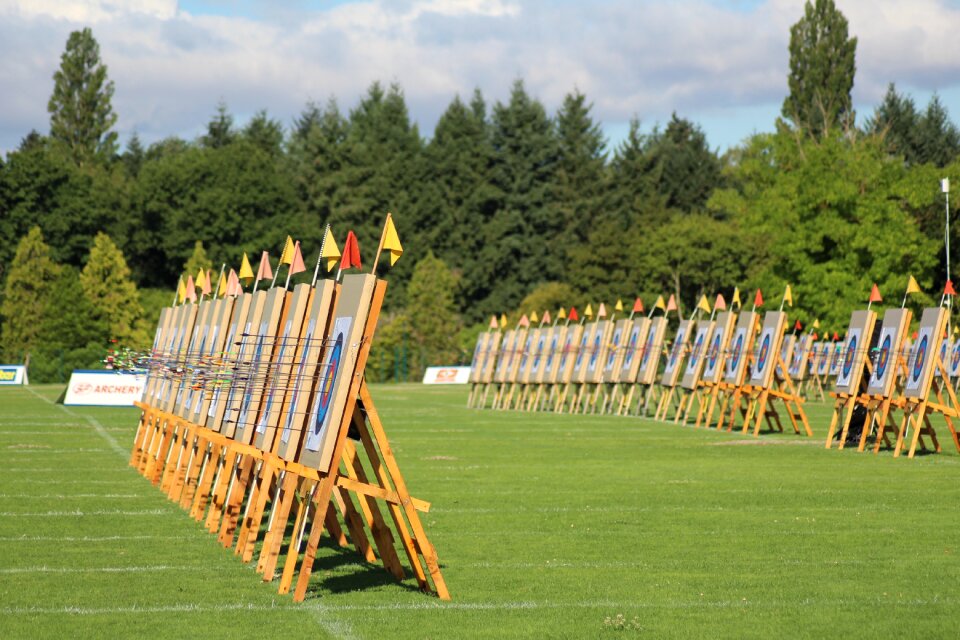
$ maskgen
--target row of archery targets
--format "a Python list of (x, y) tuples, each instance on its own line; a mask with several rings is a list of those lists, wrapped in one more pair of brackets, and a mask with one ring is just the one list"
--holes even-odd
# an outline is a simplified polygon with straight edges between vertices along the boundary
[(720, 311), (699, 313), (671, 328), (669, 315), (637, 315), (643, 304), (638, 300), (628, 317), (598, 315), (596, 320), (571, 320), (576, 314), (558, 313), (558, 321), (533, 323), (525, 315), (513, 330), (494, 319), (478, 338), (471, 367), (468, 408), (644, 416), (675, 423), (758, 435), (763, 427), (783, 432), (786, 420), (797, 435), (814, 436), (803, 403), (829, 389), (833, 410), (825, 447), (846, 445), (853, 416), (860, 414), (863, 424), (857, 443), (861, 452), (872, 437), (875, 454), (885, 445), (898, 457), (907, 445), (912, 458), (918, 446), (941, 451), (932, 419), (942, 418), (960, 452), (960, 443), (953, 423), (960, 411), (952, 382), (960, 372), (960, 340), (948, 340), (949, 309), (943, 306), (924, 309), (916, 332), (910, 337), (912, 312), (907, 308), (887, 309), (878, 324), (877, 313), (869, 308), (852, 312), (845, 338), (818, 341), (816, 333), (799, 333), (799, 323), (790, 330), (786, 311)]
[[(403, 251), (389, 214), (371, 274), (344, 272), (361, 267), (355, 237), (348, 239), (336, 278), (245, 292), (235, 285), (197, 303), (188, 299), (162, 311), (152, 350), (137, 363), (148, 377), (130, 463), (246, 562), (253, 562), (265, 582), (279, 578), (279, 593), (293, 592), (297, 602), (305, 598), (318, 546), (324, 532), (340, 547), (352, 545), (367, 562), (378, 562), (399, 580), (410, 570), (421, 588), (449, 600), (434, 547), (428, 540), (419, 516), (431, 505), (410, 496), (367, 386), (364, 371), (387, 285), (374, 275), (381, 250), (389, 251), (392, 265)], [(332, 265), (329, 228), (321, 253)]]

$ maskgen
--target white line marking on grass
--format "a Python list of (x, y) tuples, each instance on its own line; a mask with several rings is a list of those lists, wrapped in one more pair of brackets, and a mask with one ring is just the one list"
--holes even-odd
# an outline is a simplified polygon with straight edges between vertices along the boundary
[(36, 397), (54, 406), (66, 414), (78, 419), (84, 420), (94, 428), (97, 433), (109, 444), (111, 448), (123, 457), (129, 457), (129, 451), (124, 449), (117, 441), (105, 428), (101, 423), (92, 417), (88, 416), (83, 416), (75, 413), (65, 407), (54, 402), (36, 392), (28, 386), (26, 389)]
[(34, 445), (12, 445), (5, 447), (8, 450), (12, 450), (14, 454), (8, 457), (4, 456), (7, 459), (12, 459), (19, 455), (28, 454), (68, 454), (79, 453), (102, 452), (108, 451), (108, 449), (102, 448), (87, 448), (55, 449)]
[(32, 536), (22, 535), (18, 536), (0, 537), (0, 542), (39, 542), (43, 541), (56, 542), (100, 542), (134, 540), (175, 540), (196, 539), (192, 536), (160, 536), (156, 535), (112, 536)]
[(133, 516), (156, 515), (172, 515), (174, 511), (162, 509), (154, 509), (150, 510), (135, 510), (131, 511), (115, 510), (106, 510), (84, 511), (78, 510), (68, 511), (26, 512), (0, 512), (0, 517), (9, 517), (13, 518), (22, 517), (80, 517), (94, 515), (112, 515)]
[(49, 479), (15, 478), (4, 478), (4, 484), (22, 484), (39, 485), (43, 484), (50, 485), (74, 485), (78, 484), (87, 485), (95, 484), (110, 485), (127, 485), (131, 482), (129, 479), (121, 480), (101, 480), (97, 479), (85, 480)]
[(188, 566), (148, 565), (149, 566), (80, 568), (74, 567), (50, 567), (44, 566), (0, 569), (0, 574), (21, 574), (42, 573), (63, 574), (86, 573), (135, 573), (165, 571), (175, 570), (179, 571), (196, 569), (196, 567)]
[(105, 499), (130, 499), (143, 498), (146, 496), (135, 494), (73, 494), (69, 495), (61, 494), (0, 494), (0, 499), (67, 499), (82, 498)]

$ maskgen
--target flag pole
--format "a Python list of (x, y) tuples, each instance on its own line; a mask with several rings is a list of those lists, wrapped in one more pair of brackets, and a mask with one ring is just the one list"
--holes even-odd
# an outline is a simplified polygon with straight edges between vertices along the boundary
[[(290, 280), (291, 276), (291, 271), (293, 264), (293, 256), (291, 256), (291, 261), (288, 265), (288, 272), (284, 286), (284, 291), (288, 290)], [(297, 245), (300, 242), (296, 240), (295, 244), (294, 255), (296, 255)]]
[[(219, 283), (217, 284), (219, 290), (219, 284), (221, 280), (223, 277), (225, 269), (225, 263), (222, 263), (220, 274), (217, 281)], [(215, 298), (217, 294), (215, 292), (214, 296)], [(226, 297), (226, 293), (224, 293), (224, 297)]]
[(171, 306), (177, 306), (177, 302), (178, 300), (180, 287), (183, 281), (182, 274), (178, 277), (178, 283), (175, 289), (173, 301)]
[(323, 255), (326, 242), (326, 239), (330, 229), (330, 225), (326, 224), (324, 232), (323, 239), (321, 243), (320, 252), (316, 264), (311, 284), (312, 287), (315, 287), (318, 278), (319, 270)]
[(392, 213), (387, 212), (384, 225), (381, 234), (371, 273), (371, 274), (375, 275), (381, 253), (384, 245), (387, 229), (392, 218)]
[[(274, 288), (278, 274), (281, 267), (283, 263), (281, 261), (277, 266), (276, 270), (274, 271), (273, 276), (271, 283), (270, 288)], [(281, 256), (282, 258), (282, 253)]]

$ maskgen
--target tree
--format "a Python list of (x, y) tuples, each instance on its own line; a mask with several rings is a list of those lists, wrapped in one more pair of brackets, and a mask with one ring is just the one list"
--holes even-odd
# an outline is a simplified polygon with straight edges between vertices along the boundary
[(918, 123), (916, 141), (917, 149), (916, 153), (918, 162), (925, 163), (931, 163), (939, 167), (943, 167), (956, 159), (960, 153), (960, 132), (954, 124), (949, 119), (946, 109), (942, 104), (938, 95), (934, 94)]
[(100, 233), (95, 237), (87, 262), (80, 275), (80, 285), (93, 310), (91, 316), (94, 320), (104, 322), (109, 329), (111, 337), (117, 340), (121, 346), (137, 347), (142, 346), (147, 342), (147, 337), (138, 329), (137, 324), (143, 313), (136, 285), (130, 278), (130, 271), (121, 251), (107, 234)]
[(425, 355), (425, 360), (430, 364), (448, 364), (457, 360), (460, 356), (457, 338), (457, 333), (460, 328), (460, 319), (456, 312), (456, 305), (453, 299), (453, 293), (456, 287), (456, 279), (445, 263), (428, 250), (426, 256), (416, 263), (410, 280), (407, 293), (408, 304), (406, 312), (414, 342)]
[(116, 152), (116, 133), (111, 130), (117, 119), (111, 105), (114, 88), (113, 82), (107, 79), (107, 68), (100, 60), (99, 45), (88, 28), (70, 33), (61, 61), (60, 67), (54, 74), (54, 89), (48, 104), (48, 110), (51, 116), (51, 139), (63, 147), (74, 163), (81, 166), (95, 160), (103, 161), (110, 160)]
[(836, 7), (833, 0), (816, 0), (813, 4), (808, 0), (805, 5), (804, 17), (791, 27), (789, 50), (790, 55), (789, 92), (782, 105), (782, 115), (802, 131), (818, 139), (838, 127), (852, 126), (855, 116), (852, 105), (851, 93), (854, 83), (857, 37), (848, 37), (848, 21)]
[(236, 133), (233, 128), (233, 117), (229, 112), (226, 103), (221, 100), (217, 105), (215, 114), (212, 119), (208, 122), (206, 134), (201, 137), (201, 143), (208, 148), (220, 148), (229, 144), (234, 141), (236, 137)]
[(60, 268), (51, 258), (50, 249), (44, 241), (42, 231), (35, 225), (19, 242), (5, 282), (3, 302), (0, 306), (0, 319), (2, 323), (0, 334), (4, 357), (8, 361), (21, 362), (38, 343), (39, 327), (44, 315), (52, 283), (59, 276)]
[(135, 179), (139, 174), (141, 168), (145, 160), (146, 151), (141, 142), (138, 135), (135, 131), (130, 139), (124, 152), (121, 157), (122, 162), (126, 168), (128, 177)]
[(195, 277), (201, 269), (205, 271), (212, 269), (212, 263), (207, 254), (204, 248), (203, 242), (196, 239), (193, 252), (187, 261), (184, 266), (184, 273)]
[(924, 112), (918, 112), (913, 99), (896, 91), (895, 85), (891, 82), (881, 104), (876, 108), (872, 117), (867, 120), (865, 128), (868, 133), (882, 137), (889, 153), (902, 157), (909, 164), (932, 163), (940, 168), (955, 160), (960, 152), (960, 132), (950, 120), (945, 108), (935, 93)]
[(712, 191), (722, 185), (721, 162), (715, 153), (709, 149), (705, 135), (697, 125), (686, 119), (680, 118), (674, 113), (664, 132), (656, 130), (647, 138), (645, 152), (647, 156), (648, 178), (652, 187), (660, 197), (660, 201), (664, 206), (686, 212), (702, 211)]
[(265, 109), (256, 112), (244, 128), (241, 135), (273, 157), (279, 157), (283, 152), (284, 132), (281, 123), (274, 119), (269, 118)]

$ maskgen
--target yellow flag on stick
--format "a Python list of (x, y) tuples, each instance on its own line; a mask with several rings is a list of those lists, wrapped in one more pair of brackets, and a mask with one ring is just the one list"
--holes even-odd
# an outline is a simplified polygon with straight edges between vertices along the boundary
[(246, 253), (244, 252), (238, 278), (246, 281), (248, 285), (255, 277), (252, 271), (252, 269)]
[(227, 292), (227, 279), (225, 274), (221, 273), (219, 283), (218, 282), (217, 295), (219, 297), (224, 297)]
[(194, 286), (199, 289), (200, 289), (203, 294), (206, 284), (205, 273), (203, 269), (200, 269), (194, 281)]
[(388, 213), (384, 234), (384, 238), (383, 249), (389, 251), (390, 255), (390, 265), (393, 266), (403, 253), (403, 248), (401, 244), (394, 224), (392, 219), (392, 215)]
[(294, 255), (295, 247), (293, 239), (288, 235), (286, 239), (285, 245), (280, 258), (280, 264), (285, 264), (289, 265), (292, 264)]
[(539, 322), (539, 318), (535, 310), (530, 314), (529, 318), (529, 322), (535, 323)]
[(505, 314), (501, 314), (500, 319), (500, 328), (503, 329), (507, 324), (507, 318)]
[(666, 304), (662, 295), (659, 295), (654, 305), (654, 308), (657, 308), (663, 311), (666, 311)]
[(177, 295), (178, 301), (181, 305), (185, 301), (186, 297), (186, 286), (181, 275), (179, 280), (177, 290)]
[(911, 274), (909, 277), (907, 286), (905, 294), (908, 295), (914, 293), (920, 293), (921, 290), (917, 282)]
[(622, 299), (618, 299), (615, 306), (615, 310), (621, 313), (624, 309), (622, 301)]
[(587, 306), (583, 312), (584, 317), (588, 318), (592, 318), (593, 316), (593, 311), (592, 306), (589, 302)]
[(703, 310), (705, 314), (710, 314), (711, 312), (710, 306), (708, 301), (705, 295), (702, 295), (700, 300), (698, 303), (697, 308)]
[(789, 283), (786, 287), (783, 298), (783, 301), (791, 307), (793, 306), (792, 293)]
[(813, 328), (818, 329), (820, 328), (820, 323), (819, 319), (815, 319), (815, 320), (812, 326)]
[(322, 249), (320, 257), (326, 261), (326, 268), (329, 273), (339, 262), (341, 258), (341, 253), (337, 245), (329, 225), (326, 230), (324, 239), (322, 243)]
[(567, 318), (567, 314), (565, 308), (561, 307), (558, 312), (557, 316), (559, 320), (563, 320)]
[(742, 304), (740, 296), (739, 288), (735, 287), (731, 302), (731, 306), (732, 305), (736, 304), (738, 309), (742, 307)]

